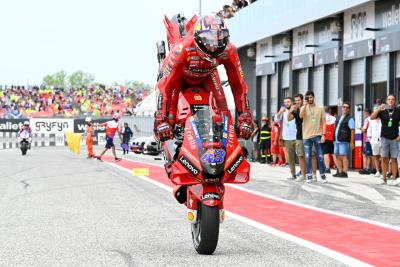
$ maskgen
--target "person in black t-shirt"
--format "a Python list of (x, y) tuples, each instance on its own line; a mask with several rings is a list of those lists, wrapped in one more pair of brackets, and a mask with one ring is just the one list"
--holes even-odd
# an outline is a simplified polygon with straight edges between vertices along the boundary
[(296, 126), (297, 130), (296, 139), (296, 153), (299, 159), (299, 163), (301, 172), (301, 176), (296, 180), (300, 180), (299, 181), (305, 180), (306, 172), (305, 160), (304, 155), (304, 148), (302, 130), (303, 119), (299, 117), (300, 111), (301, 106), (302, 108), (303, 102), (303, 95), (301, 94), (297, 94), (294, 98), (294, 100), (295, 104), (291, 106), (290, 113), (289, 111), (288, 117), (288, 121), (295, 119)]
[(378, 109), (374, 111), (370, 118), (373, 120), (380, 117), (382, 126), (381, 133), (381, 146), (382, 168), (382, 175), (383, 177), (379, 184), (383, 184), (387, 183), (387, 174), (389, 163), (389, 159), (392, 159), (391, 170), (393, 176), (395, 181), (392, 182), (392, 184), (397, 184), (397, 166), (398, 146), (397, 142), (400, 141), (399, 133), (400, 111), (395, 105), (396, 101), (395, 97), (393, 95), (389, 95), (386, 99), (386, 105), (384, 104), (380, 105)]

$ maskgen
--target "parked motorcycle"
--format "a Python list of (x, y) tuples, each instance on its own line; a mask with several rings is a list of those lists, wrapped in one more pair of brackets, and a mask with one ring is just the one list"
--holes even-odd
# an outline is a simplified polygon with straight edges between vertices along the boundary
[(194, 247), (199, 254), (212, 254), (216, 249), (219, 237), (219, 225), (225, 219), (224, 205), (225, 183), (245, 183), (249, 182), (250, 165), (247, 161), (236, 135), (234, 123), (230, 111), (224, 114), (216, 108), (214, 96), (203, 88), (188, 88), (181, 91), (179, 96), (177, 120), (174, 131), (174, 139), (162, 143), (162, 151), (166, 160), (165, 167), (168, 175), (174, 185), (174, 195), (176, 199), (187, 207), (187, 217), (191, 224), (191, 231)]

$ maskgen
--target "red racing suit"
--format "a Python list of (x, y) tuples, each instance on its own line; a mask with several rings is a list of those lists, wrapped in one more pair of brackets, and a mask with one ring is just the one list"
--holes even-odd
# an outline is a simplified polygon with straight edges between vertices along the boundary
[(247, 115), (244, 119), (239, 117), (239, 122), (245, 120), (248, 125), (253, 126), (247, 94), (248, 89), (243, 77), (243, 72), (241, 68), (239, 58), (235, 47), (230, 42), (227, 46), (224, 52), (217, 58), (213, 58), (209, 60), (203, 58), (197, 51), (193, 35), (187, 34), (180, 42), (173, 46), (172, 50), (163, 62), (162, 69), (162, 78), (158, 81), (157, 86), (159, 93), (157, 101), (157, 114), (162, 114), (168, 117), (168, 123), (172, 126), (175, 122), (179, 92), (184, 88), (195, 86), (201, 86), (213, 93), (216, 101), (217, 107), (222, 113), (229, 112), (227, 103), (216, 67), (223, 64), (226, 70), (238, 113)]

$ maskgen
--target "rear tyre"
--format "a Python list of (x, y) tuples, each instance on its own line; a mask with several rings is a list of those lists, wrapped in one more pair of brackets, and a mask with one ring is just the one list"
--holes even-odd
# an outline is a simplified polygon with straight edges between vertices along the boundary
[(219, 207), (217, 206), (210, 207), (199, 203), (198, 213), (197, 218), (197, 222), (194, 224), (192, 224), (192, 229), (191, 229), (193, 243), (196, 250), (199, 254), (209, 255), (213, 253), (217, 247), (219, 234)]

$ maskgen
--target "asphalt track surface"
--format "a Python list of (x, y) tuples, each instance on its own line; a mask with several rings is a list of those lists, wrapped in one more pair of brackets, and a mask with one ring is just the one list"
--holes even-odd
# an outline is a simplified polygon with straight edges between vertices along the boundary
[[(342, 231), (358, 233), (353, 243), (366, 244), (362, 238), (374, 232), (373, 238), (384, 244), (397, 236), (400, 232), (394, 229), (317, 211), (303, 207), (298, 218), (295, 214), (301, 207), (244, 191), (241, 188), (285, 196), (284, 186), (263, 182), (257, 177), (249, 184), (240, 188), (232, 188), (226, 193), (236, 197), (234, 201), (227, 200), (227, 210), (232, 212), (221, 226), (220, 239), (216, 252), (211, 256), (197, 255), (191, 242), (190, 225), (186, 220), (186, 209), (175, 201), (168, 190), (168, 183), (162, 175), (162, 168), (153, 165), (162, 163), (151, 158), (129, 158), (117, 164), (85, 159), (83, 155), (74, 155), (65, 148), (44, 148), (29, 151), (26, 157), (21, 157), (17, 150), (0, 151), (0, 266), (180, 266), (184, 265), (203, 266), (245, 266), (342, 266), (347, 264), (360, 265), (364, 263), (385, 266), (400, 264), (393, 251), (399, 254), (397, 238), (380, 251), (373, 246), (365, 246), (366, 253), (358, 254), (347, 252), (348, 246), (335, 243), (336, 247), (323, 243), (324, 235), (338, 236), (336, 231), (356, 225), (361, 230)], [(397, 225), (399, 216), (398, 210), (380, 206), (382, 215), (372, 214), (370, 218)], [(131, 167), (144, 167), (151, 169), (150, 177), (136, 177), (131, 175)], [(345, 211), (350, 215), (358, 215), (347, 211), (349, 207), (339, 202), (331, 210)], [(328, 227), (333, 215), (339, 224), (335, 230)], [(371, 214), (367, 209), (379, 204), (373, 203), (359, 213)], [(244, 204), (249, 212), (241, 213)], [(239, 206), (237, 198), (245, 197)], [(282, 221), (282, 217), (289, 217), (293, 220)], [(373, 261), (383, 256), (385, 261)], [(327, 201), (335, 196), (327, 194)], [(311, 221), (304, 221), (304, 217), (310, 217)], [(252, 202), (258, 204), (248, 209)], [(393, 193), (393, 189), (382, 189)], [(347, 204), (351, 203), (353, 199), (347, 199)], [(264, 189), (269, 184), (270, 191)], [(321, 222), (317, 226), (312, 221)], [(313, 200), (319, 198), (315, 193)], [(315, 236), (322, 240), (314, 240)], [(282, 222), (287, 224), (282, 228)]]

